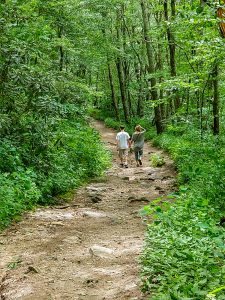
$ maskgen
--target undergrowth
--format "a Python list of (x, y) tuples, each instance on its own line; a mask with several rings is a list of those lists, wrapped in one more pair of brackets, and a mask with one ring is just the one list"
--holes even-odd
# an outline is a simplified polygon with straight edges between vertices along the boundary
[[(178, 171), (178, 178), (179, 190), (175, 193), (168, 196), (168, 201), (159, 206), (157, 199), (149, 205), (144, 207), (142, 211), (142, 215), (151, 215), (154, 221), (148, 225), (145, 246), (141, 256), (143, 291), (149, 294), (149, 299), (154, 300), (205, 300), (210, 299), (225, 300), (225, 243), (224, 238), (225, 230), (222, 222), (225, 212), (225, 141), (208, 133), (201, 136), (198, 130), (185, 124), (177, 126), (170, 125), (164, 134), (157, 136), (149, 121), (145, 119), (134, 119), (125, 129), (131, 134), (135, 125), (139, 123), (147, 130), (145, 139), (153, 139), (153, 144), (166, 150), (171, 154)], [(110, 118), (106, 118), (104, 123), (108, 126), (118, 130), (120, 122)], [(173, 204), (170, 204), (170, 198), (174, 198)]]
[[(143, 269), (142, 267), (143, 290), (152, 294), (149, 299), (156, 300), (191, 300), (215, 299), (220, 300), (225, 299), (223, 287), (225, 283), (225, 252), (224, 235), (225, 231), (220, 221), (224, 213), (225, 179), (225, 163), (224, 142), (212, 136), (208, 136), (201, 140), (194, 129), (184, 132), (181, 136), (169, 129), (165, 134), (154, 138), (154, 144), (167, 150), (173, 158), (178, 170), (179, 191), (174, 197), (176, 201), (165, 209), (156, 207), (154, 215), (155, 222), (148, 225), (146, 244), (141, 258)], [(152, 205), (144, 208), (144, 214), (152, 214)]]
[[(71, 121), (61, 120), (48, 140), (48, 145), (42, 145), (41, 150), (33, 149), (33, 143), (23, 138), (23, 140), (3, 139), (0, 144), (0, 228), (4, 228), (14, 219), (25, 210), (31, 209), (38, 204), (47, 205), (55, 202), (58, 194), (63, 194), (69, 190), (77, 187), (83, 183), (89, 178), (101, 175), (103, 171), (109, 164), (110, 158), (109, 154), (104, 148), (97, 133), (81, 121)], [(41, 144), (40, 139), (37, 143)]]

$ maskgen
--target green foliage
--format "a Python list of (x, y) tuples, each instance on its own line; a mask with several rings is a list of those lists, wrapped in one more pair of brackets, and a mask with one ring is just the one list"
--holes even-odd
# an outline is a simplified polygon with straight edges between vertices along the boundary
[(202, 140), (199, 137), (196, 130), (189, 128), (186, 134), (184, 134), (182, 138), (170, 133), (163, 134), (162, 136), (155, 138), (154, 143), (170, 152), (175, 161), (177, 167), (179, 171), (179, 182), (181, 185), (188, 184), (190, 190), (194, 192), (196, 198), (203, 197), (209, 200), (213, 204), (218, 205), (223, 209), (225, 208), (224, 197), (225, 199), (224, 178), (225, 155), (224, 148), (224, 142), (221, 138), (220, 142), (216, 137), (208, 135)]
[(105, 117), (104, 115), (103, 117), (102, 111), (99, 109), (93, 107), (89, 107), (88, 110), (88, 115), (92, 117), (97, 120), (104, 121)]
[[(142, 255), (142, 267), (143, 290), (152, 292), (151, 299), (159, 300), (186, 299), (191, 299), (195, 300), (206, 299), (210, 292), (224, 285), (225, 274), (224, 255), (225, 251), (224, 240), (224, 228), (219, 225), (220, 219), (223, 215), (225, 207), (224, 199), (225, 181), (224, 141), (219, 141), (213, 136), (207, 135), (201, 140), (195, 128), (186, 128), (181, 126), (176, 130), (170, 127), (168, 132), (154, 139), (154, 143), (170, 152), (175, 161), (179, 174), (178, 180), (180, 184), (179, 194), (170, 195), (176, 202), (172, 205), (164, 204), (159, 207), (157, 200), (150, 205), (145, 207), (142, 214), (154, 216), (154, 223), (148, 225), (148, 229), (145, 248)], [(215, 299), (224, 299), (222, 290), (215, 295)]]
[[(54, 202), (54, 197), (58, 194), (67, 192), (69, 190), (77, 187), (91, 177), (100, 176), (105, 169), (109, 164), (110, 156), (104, 149), (97, 133), (82, 122), (74, 121), (61, 121), (55, 132), (52, 132), (52, 138), (48, 140), (48, 145), (41, 146), (41, 140), (39, 140), (39, 149), (35, 146), (35, 153), (32, 144), (21, 144), (16, 147), (11, 144), (8, 140), (2, 141), (0, 149), (2, 162), (1, 167), (0, 179), (1, 183), (0, 190), (0, 229), (9, 224), (11, 220), (23, 211), (29, 209), (38, 204), (48, 204)], [(25, 167), (29, 161), (29, 168)]]
[[(56, 195), (67, 191), (76, 187), (91, 177), (100, 175), (109, 162), (109, 155), (103, 148), (98, 136), (84, 121), (89, 99), (101, 98), (101, 93), (87, 83), (85, 76), (89, 53), (83, 51), (85, 38), (87, 49), (91, 42), (86, 39), (87, 32), (90, 28), (88, 23), (83, 22), (85, 15), (97, 26), (97, 21), (81, 9), (79, 2), (67, 0), (60, 1), (56, 0), (46, 1), (39, 0), (31, 1), (8, 1), (0, 2), (0, 27), (1, 31), (0, 42), (0, 156), (0, 228), (8, 225), (13, 218), (17, 220), (20, 213), (39, 204), (48, 204), (54, 202)], [(94, 27), (92, 33), (96, 33)]]
[(72, 188), (76, 187), (89, 178), (96, 176), (100, 176), (105, 168), (109, 165), (109, 154), (105, 151), (97, 133), (83, 124), (75, 123), (67, 123), (67, 122), (59, 127), (58, 134), (63, 134), (60, 140), (57, 136), (59, 146), (53, 144), (49, 151), (50, 163), (48, 166), (49, 170), (48, 174), (40, 171), (40, 180), (44, 182), (43, 186), (41, 186), (44, 195), (56, 195), (60, 193), (63, 193)]
[(22, 260), (18, 258), (16, 261), (11, 262), (7, 265), (8, 269), (12, 269), (11, 270), (15, 269), (21, 264)]
[(119, 124), (121, 123), (113, 119), (108, 117), (108, 119), (107, 117), (104, 121), (107, 127), (114, 128), (112, 129), (119, 130), (121, 124)]
[[(148, 232), (145, 249), (142, 255), (142, 261), (143, 265), (142, 274), (144, 281), (143, 290), (153, 292), (151, 299), (157, 300), (184, 299), (206, 299), (206, 295), (212, 290), (224, 283), (225, 274), (224, 253), (225, 248), (224, 243), (224, 229), (217, 226), (215, 219), (216, 211), (205, 202), (195, 202), (192, 198), (187, 199), (184, 195), (177, 200), (177, 204), (172, 206), (166, 211), (159, 211), (155, 216), (157, 221), (152, 224), (148, 225)], [(218, 294), (218, 299), (223, 299), (223, 296)]]
[(151, 165), (154, 167), (160, 167), (165, 164), (165, 161), (163, 156), (158, 154), (152, 154), (150, 157)]
[(31, 209), (35, 204), (37, 204), (41, 197), (41, 193), (37, 186), (35, 182), (36, 180), (36, 175), (33, 171), (29, 169), (25, 170), (20, 167), (17, 171), (10, 174), (8, 173), (4, 173), (0, 174), (0, 180), (1, 184), (0, 189), (0, 228), (7, 226), (13, 218), (25, 210)]

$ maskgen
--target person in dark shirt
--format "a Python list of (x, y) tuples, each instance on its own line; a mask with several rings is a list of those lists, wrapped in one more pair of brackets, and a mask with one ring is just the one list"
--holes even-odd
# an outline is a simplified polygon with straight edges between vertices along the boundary
[(146, 130), (139, 125), (138, 124), (135, 128), (135, 132), (133, 134), (131, 139), (131, 143), (134, 143), (134, 150), (135, 158), (137, 166), (138, 167), (142, 165), (143, 148), (144, 146), (144, 135), (146, 131)]

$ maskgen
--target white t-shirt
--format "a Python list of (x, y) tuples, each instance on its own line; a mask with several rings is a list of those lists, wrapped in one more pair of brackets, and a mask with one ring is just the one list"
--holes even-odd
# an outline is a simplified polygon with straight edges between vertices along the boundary
[(129, 148), (128, 141), (130, 137), (128, 133), (124, 131), (120, 132), (119, 132), (116, 137), (116, 139), (118, 142), (119, 149), (127, 149)]

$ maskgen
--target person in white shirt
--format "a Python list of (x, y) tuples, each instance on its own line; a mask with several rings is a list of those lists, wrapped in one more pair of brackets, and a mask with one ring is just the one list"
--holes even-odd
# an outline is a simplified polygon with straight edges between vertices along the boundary
[(117, 143), (117, 148), (119, 152), (119, 156), (121, 163), (120, 162), (121, 167), (125, 166), (125, 168), (128, 168), (127, 159), (128, 155), (128, 151), (130, 144), (129, 139), (130, 141), (130, 137), (128, 133), (126, 131), (125, 133), (125, 128), (124, 126), (120, 126), (120, 131), (121, 132), (117, 133), (116, 139)]

